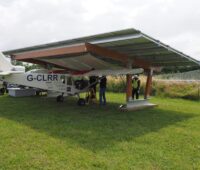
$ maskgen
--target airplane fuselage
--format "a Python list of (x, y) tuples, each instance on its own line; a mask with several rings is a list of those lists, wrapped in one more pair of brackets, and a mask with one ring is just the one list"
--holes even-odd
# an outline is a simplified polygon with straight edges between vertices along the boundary
[(38, 73), (20, 73), (18, 74), (11, 74), (3, 77), (3, 80), (9, 83), (21, 85), (31, 87), (43, 89), (45, 90), (58, 92), (65, 93), (72, 95), (76, 94), (78, 91), (75, 87), (71, 76), (67, 74), (56, 74)]

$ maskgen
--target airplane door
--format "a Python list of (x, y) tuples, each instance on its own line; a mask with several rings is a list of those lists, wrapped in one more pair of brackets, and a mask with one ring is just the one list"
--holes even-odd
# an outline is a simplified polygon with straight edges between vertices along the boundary
[(66, 77), (67, 87), (67, 91), (69, 94), (72, 90), (72, 88), (73, 82), (72, 77), (68, 76)]
[(54, 83), (55, 89), (56, 89), (61, 92), (66, 92), (66, 76), (64, 75), (58, 75), (58, 81), (54, 81)]

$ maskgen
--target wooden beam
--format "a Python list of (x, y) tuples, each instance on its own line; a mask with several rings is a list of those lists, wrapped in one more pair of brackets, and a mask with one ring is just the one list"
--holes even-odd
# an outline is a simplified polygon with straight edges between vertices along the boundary
[(142, 59), (135, 58), (133, 61), (133, 65), (140, 67), (144, 69), (149, 69), (151, 66), (152, 65), (148, 62)]
[(154, 70), (151, 69), (147, 70), (147, 78), (145, 91), (144, 95), (144, 99), (147, 99), (150, 95), (152, 87), (152, 81), (153, 71)]
[(127, 63), (128, 59), (129, 60), (128, 56), (125, 55), (120, 53), (113, 50), (108, 49), (104, 47), (100, 47), (100, 46), (88, 43), (85, 44), (88, 51), (94, 54), (95, 54), (105, 57), (111, 58), (111, 59), (120, 61), (124, 63)]
[[(95, 54), (106, 57), (110, 58), (114, 60), (117, 60), (123, 63), (128, 64), (129, 61), (130, 63), (130, 57), (125, 54), (120, 53), (116, 51), (108, 49), (104, 47), (100, 47), (100, 46), (88, 43), (84, 44), (86, 45), (87, 51), (92, 53)], [(145, 61), (145, 60), (134, 58), (136, 59), (132, 59), (132, 64), (137, 66), (143, 68), (147, 69), (150, 68), (151, 64), (150, 63)]]
[(67, 47), (57, 48), (52, 49), (40, 50), (28, 52), (21, 53), (19, 54), (15, 54), (14, 57), (15, 60), (32, 59), (35, 58), (50, 57), (54, 56), (67, 55), (79, 54), (87, 52), (87, 50), (85, 44), (81, 45)]
[(151, 64), (150, 63), (145, 61), (145, 60), (134, 58), (135, 59), (130, 59), (130, 57), (128, 55), (120, 53), (116, 51), (108, 49), (104, 47), (100, 47), (100, 46), (88, 43), (85, 43), (85, 44), (74, 46), (58, 48), (50, 49), (25, 52), (18, 54), (13, 55), (13, 58), (16, 60), (22, 60), (33, 59), (49, 57), (69, 56), (71, 56), (89, 52), (103, 57), (111, 58), (111, 59), (119, 61), (125, 64), (125, 65), (129, 63), (130, 62), (134, 65), (138, 67), (140, 67), (146, 69), (150, 68)]
[(32, 59), (25, 59), (23, 60), (19, 60), (17, 61), (28, 62), (29, 63), (41, 65), (41, 66), (46, 67), (47, 63), (45, 62)]
[(59, 64), (49, 62), (37, 60), (35, 59), (25, 59), (23, 60), (19, 60), (19, 61), (31, 63), (40, 65), (46, 68), (48, 65), (54, 66), (54, 67), (62, 69), (69, 71), (79, 71), (77, 70), (71, 69), (67, 67), (63, 66)]

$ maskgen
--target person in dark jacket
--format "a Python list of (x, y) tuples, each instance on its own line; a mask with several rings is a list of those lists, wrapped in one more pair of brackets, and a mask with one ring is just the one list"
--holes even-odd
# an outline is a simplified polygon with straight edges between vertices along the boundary
[(91, 86), (90, 86), (93, 90), (96, 95), (96, 87), (98, 83), (98, 77), (96, 76), (90, 76), (89, 78), (89, 82)]
[(139, 99), (140, 85), (140, 80), (138, 76), (139, 75), (135, 75), (132, 80), (132, 97), (133, 101), (135, 96), (137, 100), (138, 99)]
[(100, 105), (106, 105), (106, 94), (105, 96), (106, 90), (107, 80), (106, 76), (103, 76), (100, 80), (100, 94), (99, 92), (100, 97), (99, 95), (100, 101)]

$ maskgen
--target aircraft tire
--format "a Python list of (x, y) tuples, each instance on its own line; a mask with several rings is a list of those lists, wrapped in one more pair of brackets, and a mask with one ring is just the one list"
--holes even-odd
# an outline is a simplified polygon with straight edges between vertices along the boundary
[(77, 105), (81, 106), (85, 106), (86, 104), (86, 103), (85, 99), (82, 98), (78, 99), (77, 104)]
[(39, 96), (40, 94), (40, 92), (38, 91), (36, 91), (36, 96)]
[(64, 102), (64, 97), (61, 95), (56, 97), (58, 98), (56, 99), (58, 103), (59, 102)]
[(5, 91), (5, 89), (3, 88), (1, 89), (0, 90), (0, 95), (4, 95)]

